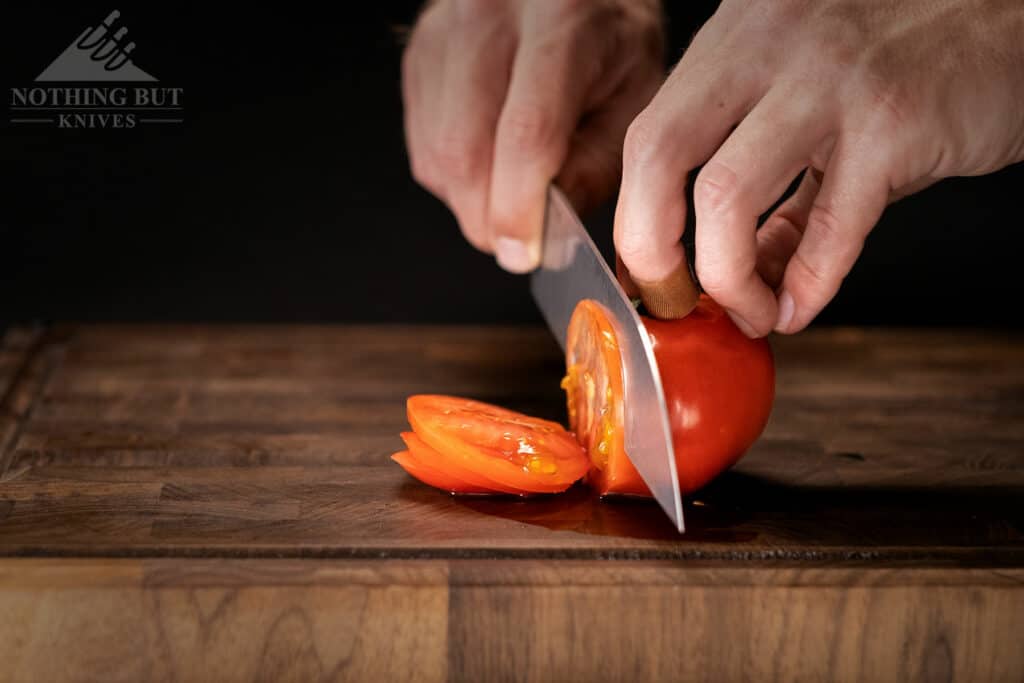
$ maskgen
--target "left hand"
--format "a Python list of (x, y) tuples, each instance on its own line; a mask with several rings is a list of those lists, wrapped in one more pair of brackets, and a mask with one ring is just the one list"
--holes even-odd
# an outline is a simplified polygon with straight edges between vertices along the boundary
[[(1020, 0), (725, 0), (702, 30), (653, 101), (630, 126), (625, 142), (623, 176), (615, 227), (617, 252), (634, 277), (657, 282), (677, 268), (685, 255), (679, 242), (687, 209), (682, 188), (689, 172), (706, 162), (695, 183), (696, 268), (703, 286), (748, 336), (798, 332), (834, 297), (887, 203), (950, 176), (985, 174), (1024, 158), (1024, 4)], [(792, 180), (806, 169), (800, 188), (756, 231), (758, 217), (776, 202)]]

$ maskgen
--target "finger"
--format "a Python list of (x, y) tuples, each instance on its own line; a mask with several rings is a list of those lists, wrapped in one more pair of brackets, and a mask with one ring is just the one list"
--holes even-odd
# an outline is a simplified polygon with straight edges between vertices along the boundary
[(489, 205), (491, 238), (499, 265), (512, 272), (526, 272), (533, 269), (539, 262), (542, 225), (548, 186), (560, 170), (567, 156), (571, 137), (582, 114), (587, 89), (597, 76), (596, 69), (600, 64), (596, 50), (603, 49), (592, 41), (581, 41), (565, 30), (551, 31), (545, 26), (543, 12), (536, 11), (524, 17), (523, 36), (513, 66), (507, 97), (498, 122), (492, 173)]
[(775, 330), (790, 334), (803, 329), (834, 296), (859, 255), (866, 237), (881, 215), (888, 201), (890, 186), (877, 150), (859, 140), (840, 140), (824, 174), (823, 182), (809, 214), (803, 238), (787, 266), (778, 300), (779, 312)]
[(432, 8), (423, 15), (411, 36), (402, 57), (401, 69), (402, 73), (401, 85), (403, 104), (403, 119), (407, 153), (412, 174), (415, 180), (427, 190), (443, 199), (443, 188), (438, 177), (430, 163), (430, 142), (432, 138), (432, 123), (438, 119), (440, 101), (436, 96), (443, 78), (444, 60), (443, 45), (436, 39), (431, 24), (438, 9)]
[(754, 108), (700, 172), (694, 187), (696, 222), (696, 268), (703, 287), (712, 298), (726, 309), (741, 330), (750, 337), (760, 337), (770, 333), (777, 320), (776, 296), (757, 271), (757, 224), (759, 216), (774, 204), (808, 161), (832, 126), (832, 121), (811, 102), (805, 103), (796, 88), (774, 87)]
[(479, 16), (482, 5), (470, 3), (467, 11), (452, 13), (444, 62), (444, 77), (439, 99), (440, 105), (431, 141), (434, 164), (439, 174), (445, 197), (468, 241), (480, 250), (489, 252), (491, 248), (487, 224), (487, 210), (495, 131), (508, 83), (508, 65), (512, 60), (513, 44), (507, 31), (500, 30), (501, 24), (486, 16)]
[(615, 219), (615, 245), (625, 265), (634, 278), (650, 282), (663, 281), (679, 268), (685, 258), (680, 240), (685, 224), (686, 207), (685, 192), (687, 173), (708, 159), (726, 137), (733, 124), (742, 118), (764, 90), (755, 70), (720, 71), (712, 63), (699, 63), (690, 68), (677, 67), (650, 104), (629, 127), (623, 148), (623, 175)]
[(777, 209), (771, 215), (757, 233), (757, 271), (766, 284), (774, 290), (781, 285), (786, 266), (802, 238), (808, 217), (815, 198), (820, 188), (821, 174), (813, 169), (807, 169), (796, 191)]

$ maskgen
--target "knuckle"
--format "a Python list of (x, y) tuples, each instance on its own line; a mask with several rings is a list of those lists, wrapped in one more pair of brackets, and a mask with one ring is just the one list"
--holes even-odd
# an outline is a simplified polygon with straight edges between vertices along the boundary
[(810, 44), (813, 49), (817, 63), (828, 68), (846, 70), (853, 67), (862, 60), (867, 46), (871, 44), (874, 28), (871, 24), (869, 16), (858, 3), (822, 3), (820, 7), (815, 7), (812, 11), (816, 16), (813, 23), (817, 28), (812, 35)]
[(812, 234), (814, 238), (821, 243), (830, 244), (836, 244), (841, 242), (843, 235), (840, 218), (832, 207), (819, 199), (813, 203), (808, 218), (806, 232)]
[(415, 181), (422, 186), (426, 187), (429, 183), (429, 178), (425, 167), (419, 155), (410, 154), (409, 159), (410, 171)]
[(880, 119), (882, 125), (889, 129), (902, 126), (910, 121), (909, 100), (905, 92), (892, 81), (883, 80), (885, 76), (878, 76), (876, 71), (870, 71), (865, 79), (863, 100), (866, 107), (866, 114), (869, 119)]
[(556, 126), (554, 113), (542, 107), (534, 105), (516, 105), (507, 110), (504, 115), (503, 128), (506, 143), (512, 147), (526, 153), (542, 151), (551, 146), (555, 141), (555, 134)]
[(490, 254), (492, 250), (489, 243), (482, 237), (473, 233), (463, 230), (462, 233), (467, 242), (475, 249), (483, 253)]
[(410, 142), (407, 145), (407, 155), (411, 174), (413, 178), (418, 184), (427, 189), (432, 191), (437, 187), (436, 179), (426, 158), (428, 155), (423, 152), (425, 151)]
[(787, 275), (795, 277), (799, 284), (799, 289), (806, 297), (808, 293), (820, 292), (828, 288), (829, 284), (828, 273), (822, 264), (810, 259), (803, 253), (798, 250), (791, 260)]
[(478, 228), (467, 225), (463, 220), (459, 220), (459, 224), (460, 230), (463, 236), (473, 247), (479, 251), (486, 253), (490, 253), (490, 245), (488, 240), (486, 231)]
[(912, 114), (911, 107), (913, 99), (911, 89), (902, 76), (906, 68), (906, 59), (900, 47), (884, 42), (864, 51), (857, 59), (858, 65), (850, 67), (854, 74), (852, 82), (857, 101), (862, 103), (860, 111), (865, 117), (880, 119), (879, 123), (887, 127), (904, 125), (911, 122)]
[(623, 145), (623, 168), (646, 167), (656, 162), (660, 145), (661, 127), (650, 113), (643, 112), (628, 126)]
[(756, 267), (756, 252), (750, 255), (733, 253), (723, 254), (701, 249), (698, 242), (698, 252), (695, 266), (701, 285), (709, 295), (720, 303), (727, 304), (742, 300), (748, 282)]
[(471, 179), (477, 171), (479, 167), (478, 159), (479, 155), (474, 145), (463, 136), (454, 134), (442, 134), (436, 141), (431, 152), (433, 164), (444, 177), (456, 181), (465, 181)]
[(708, 264), (705, 260), (698, 259), (696, 266), (697, 273), (702, 287), (712, 298), (721, 302), (726, 302), (730, 300), (732, 294), (736, 291), (741, 280), (733, 269), (721, 263)]
[(649, 254), (649, 237), (636, 230), (624, 229), (615, 238), (616, 251), (627, 267), (633, 270), (643, 265)]
[(712, 160), (700, 172), (694, 186), (694, 201), (704, 210), (715, 212), (735, 203), (740, 192), (740, 180), (738, 174), (722, 162)]
[(489, 236), (480, 207), (472, 193), (462, 190), (447, 194), (446, 201), (455, 217), (460, 231), (464, 238), (476, 249), (483, 252), (488, 252), (490, 248), (488, 237)]
[(415, 159), (410, 161), (410, 168), (413, 179), (423, 188), (432, 194), (438, 197), (442, 197), (443, 193), (443, 186), (436, 174), (431, 171), (428, 165), (418, 162)]
[(835, 82), (839, 82), (856, 67), (863, 58), (864, 44), (850, 38), (848, 34), (843, 32), (837, 26), (832, 29), (827, 28), (823, 29), (809, 41), (810, 49), (815, 56), (814, 64), (807, 67), (810, 72), (815, 73), (824, 79)]

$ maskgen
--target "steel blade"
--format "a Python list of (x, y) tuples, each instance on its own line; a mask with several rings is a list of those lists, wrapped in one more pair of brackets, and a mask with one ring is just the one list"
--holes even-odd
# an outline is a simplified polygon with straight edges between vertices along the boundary
[(553, 186), (549, 190), (540, 267), (531, 274), (531, 292), (550, 329), (564, 350), (569, 321), (576, 306), (583, 299), (594, 299), (607, 310), (616, 333), (622, 358), (624, 387), (625, 445), (627, 454), (656, 499), (681, 533), (684, 529), (682, 506), (666, 402), (650, 339), (633, 306), (563, 193)]

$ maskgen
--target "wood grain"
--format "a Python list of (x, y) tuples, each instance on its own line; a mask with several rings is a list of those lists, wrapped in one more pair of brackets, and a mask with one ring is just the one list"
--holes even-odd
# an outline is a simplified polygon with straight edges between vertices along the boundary
[(670, 680), (717, 681), (879, 681), (1020, 680), (1024, 666), (1019, 634), (1024, 623), (1024, 575), (1017, 569), (1001, 575), (986, 571), (798, 569), (697, 568), (663, 563), (636, 563), (627, 568), (589, 564), (526, 565), (504, 571), (498, 579), (492, 561), (453, 569), (448, 641), (473, 643), (450, 659), (451, 681), (493, 680), (493, 671), (505, 672), (498, 680), (609, 681)]
[(403, 398), (419, 391), (472, 396), (562, 421), (559, 351), (544, 331), (527, 328), (251, 326), (97, 326), (7, 333), (0, 348), (0, 625), (0, 680), (1024, 680), (1024, 387), (1024, 337), (991, 331), (820, 330), (774, 341), (779, 369), (777, 403), (765, 435), (738, 466), (686, 502), (688, 533), (680, 538), (649, 501), (596, 502), (583, 487), (542, 499), (453, 498), (412, 481), (388, 460), (405, 425)]
[(59, 564), (29, 560), (0, 561), (0, 662), (0, 680), (208, 681), (445, 681), (447, 674), (447, 586), (445, 566), (430, 563), (320, 564), (65, 561)]
[(596, 563), (592, 562), (469, 561), (135, 560), (67, 560), (9, 559), (0, 561), (0, 680), (434, 681), (630, 681), (647, 680), (1018, 681), (1024, 668), (1024, 651), (1019, 646), (1024, 620), (1024, 570), (742, 568), (671, 562)]
[(53, 340), (40, 328), (26, 329), (15, 328), (6, 332), (0, 342), (0, 482), (8, 468), (12, 452), (18, 441), (21, 429), (32, 411), (45, 384), (58, 359), (61, 347), (58, 343), (46, 343)]

